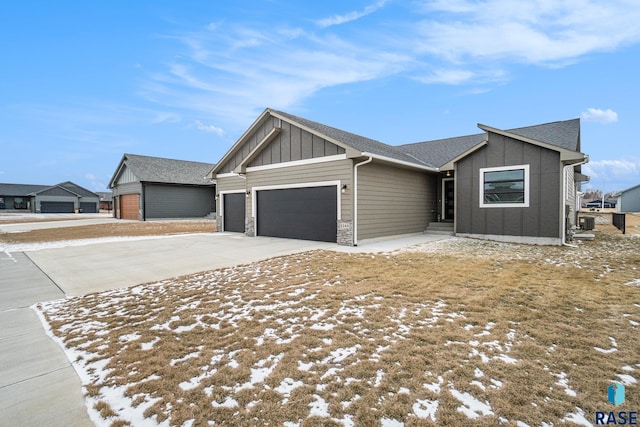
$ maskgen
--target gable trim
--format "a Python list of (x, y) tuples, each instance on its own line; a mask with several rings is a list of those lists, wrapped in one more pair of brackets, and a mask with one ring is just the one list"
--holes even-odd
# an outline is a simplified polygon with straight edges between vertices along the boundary
[(404, 166), (413, 168), (425, 171), (434, 172), (439, 172), (441, 168), (437, 168), (410, 162), (400, 160), (389, 157), (376, 154), (368, 152), (362, 152), (361, 155), (363, 156), (370, 157), (376, 160)]
[(281, 115), (276, 112), (269, 110), (270, 114), (275, 117), (281, 120), (294, 125), (310, 133), (328, 141), (344, 149), (345, 149), (347, 157), (357, 157), (363, 155), (360, 151), (355, 149), (349, 145), (345, 143), (330, 137), (329, 136), (310, 128), (300, 123), (285, 117)]
[(234, 170), (235, 173), (242, 173), (246, 172), (247, 166), (250, 162), (254, 160), (257, 156), (267, 145), (270, 142), (277, 136), (280, 134), (282, 127), (274, 127), (254, 148), (247, 156)]
[(486, 139), (478, 144), (472, 147), (459, 155), (443, 165), (439, 168), (441, 171), (450, 170), (454, 170), (454, 164), (471, 154), (480, 149), (484, 147), (489, 143)]
[(494, 133), (524, 142), (544, 148), (554, 151), (559, 152), (561, 161), (572, 161), (584, 159), (584, 154), (576, 151), (570, 150), (554, 145), (534, 139), (498, 129), (478, 123), (478, 127), (484, 131)]
[[(337, 154), (339, 155), (326, 156), (307, 159), (265, 165), (249, 167), (246, 168), (246, 172), (258, 171), (276, 169), (294, 166), (297, 166), (313, 164), (336, 161), (342, 160), (346, 160), (347, 158), (346, 154)], [(238, 175), (236, 172), (232, 175)], [(216, 175), (220, 177), (224, 175)], [(225, 176), (228, 174), (224, 174)]]

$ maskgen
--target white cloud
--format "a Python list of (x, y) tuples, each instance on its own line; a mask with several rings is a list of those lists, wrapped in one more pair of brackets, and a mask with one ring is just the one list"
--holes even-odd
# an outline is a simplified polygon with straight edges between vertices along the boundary
[(632, 160), (625, 159), (621, 160), (609, 160), (591, 161), (582, 167), (587, 175), (596, 178), (601, 178), (609, 176), (617, 177), (634, 176), (640, 174), (640, 159)]
[(601, 123), (613, 123), (618, 121), (618, 113), (609, 109), (604, 110), (593, 108), (588, 108), (587, 111), (581, 113), (581, 118), (586, 121), (596, 122)]
[(540, 0), (517, 2), (510, 0), (459, 1), (439, 0), (425, 2), (424, 9), (428, 18), (418, 24), (421, 40), (418, 47), (421, 51), (453, 62), (475, 60), (501, 60), (544, 65), (562, 65), (575, 60), (588, 53), (608, 51), (640, 40), (640, 28), (635, 24), (640, 18), (640, 4), (631, 0), (614, 0), (606, 2), (595, 0), (554, 1)]
[(196, 120), (195, 123), (197, 129), (204, 132), (213, 133), (219, 136), (223, 136), (224, 135), (224, 131), (220, 128), (213, 125), (206, 125), (201, 122), (202, 121)]
[(361, 11), (354, 11), (341, 15), (335, 15), (331, 17), (318, 20), (315, 22), (321, 27), (328, 27), (336, 25), (339, 25), (353, 21), (354, 21), (372, 13), (383, 7), (388, 0), (379, 0), (377, 2), (367, 6)]

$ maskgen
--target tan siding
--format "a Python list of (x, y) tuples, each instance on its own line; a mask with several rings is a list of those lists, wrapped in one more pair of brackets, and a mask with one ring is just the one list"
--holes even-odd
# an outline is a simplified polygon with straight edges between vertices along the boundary
[(407, 170), (373, 163), (359, 168), (358, 177), (358, 239), (364, 239), (392, 235), (420, 232), (424, 231), (428, 223), (433, 217), (436, 207), (436, 177), (422, 172)]
[[(339, 161), (324, 162), (312, 164), (286, 167), (257, 171), (252, 171), (247, 174), (247, 189), (255, 187), (277, 185), (282, 185), (328, 181), (339, 181), (343, 184), (347, 184), (349, 190), (341, 195), (341, 214), (343, 220), (352, 220), (352, 205), (351, 201), (352, 187), (352, 160), (337, 160)], [(251, 212), (252, 199), (247, 206), (247, 212)]]
[[(218, 193), (227, 191), (246, 190), (246, 180), (237, 176), (231, 177), (216, 178), (216, 192)], [(220, 197), (216, 197), (216, 210), (221, 216), (222, 214), (220, 207)]]

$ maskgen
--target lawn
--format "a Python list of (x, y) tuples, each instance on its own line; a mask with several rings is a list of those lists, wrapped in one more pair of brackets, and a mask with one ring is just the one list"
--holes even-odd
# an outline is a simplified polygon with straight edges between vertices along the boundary
[[(54, 338), (60, 342), (81, 377), (90, 415), (98, 426), (126, 426), (281, 425), (285, 426), (368, 425), (397, 426), (428, 425), (529, 426), (592, 425), (596, 411), (639, 410), (640, 344), (640, 235), (621, 235), (608, 226), (599, 226), (596, 241), (579, 243), (577, 248), (518, 245), (454, 238), (394, 253), (362, 254), (315, 251), (108, 292), (40, 304), (36, 307)], [(607, 402), (607, 388), (614, 380), (626, 384), (626, 402), (617, 408)]]

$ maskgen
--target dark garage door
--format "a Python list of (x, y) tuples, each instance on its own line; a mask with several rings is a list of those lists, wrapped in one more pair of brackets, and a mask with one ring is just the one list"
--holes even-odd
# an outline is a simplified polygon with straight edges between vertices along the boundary
[(263, 236), (280, 237), (319, 241), (336, 242), (337, 236), (337, 186), (326, 186), (324, 187), (316, 187), (257, 191), (257, 234)]
[(50, 202), (41, 202), (41, 213), (74, 213), (74, 202), (54, 202), (48, 201)]
[(97, 203), (87, 202), (81, 202), (80, 204), (80, 208), (82, 213), (97, 213)]
[(232, 193), (223, 195), (224, 208), (223, 217), (223, 223), (224, 231), (239, 232), (245, 233), (245, 221), (246, 199), (245, 193)]

